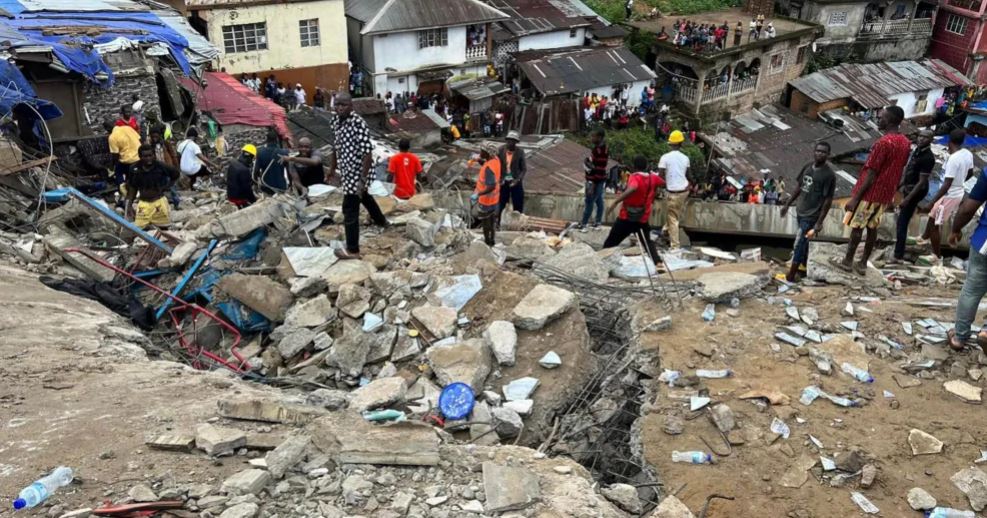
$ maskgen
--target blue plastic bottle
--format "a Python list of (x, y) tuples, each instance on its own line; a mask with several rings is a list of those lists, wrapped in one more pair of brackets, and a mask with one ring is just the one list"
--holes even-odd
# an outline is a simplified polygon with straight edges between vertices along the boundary
[(29, 486), (25, 488), (19, 493), (18, 497), (13, 503), (15, 510), (35, 507), (45, 500), (59, 488), (67, 485), (73, 481), (73, 473), (71, 468), (62, 466), (57, 468), (50, 474), (36, 481)]

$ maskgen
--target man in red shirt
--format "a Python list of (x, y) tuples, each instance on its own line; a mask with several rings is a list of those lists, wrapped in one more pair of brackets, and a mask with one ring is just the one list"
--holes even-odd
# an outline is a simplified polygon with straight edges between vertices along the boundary
[(618, 196), (607, 210), (607, 219), (611, 217), (618, 204), (621, 208), (617, 219), (612, 226), (609, 234), (602, 248), (609, 248), (616, 247), (630, 235), (635, 234), (645, 245), (655, 265), (660, 261), (655, 245), (652, 240), (649, 220), (657, 191), (665, 186), (665, 181), (658, 175), (647, 171), (648, 166), (646, 157), (639, 155), (634, 158), (632, 163), (635, 172), (629, 177), (626, 190)]
[(409, 152), (410, 147), (410, 143), (408, 139), (401, 139), (399, 143), (399, 153), (391, 157), (388, 164), (388, 172), (393, 175), (395, 186), (394, 195), (401, 199), (408, 199), (414, 196), (416, 192), (415, 185), (415, 180), (417, 175), (422, 173), (423, 169), (419, 158), (414, 154)]
[[(900, 133), (900, 125), (904, 118), (904, 111), (899, 106), (889, 106), (882, 111), (878, 123), (878, 128), (885, 133), (872, 147), (851, 194), (851, 200), (845, 205), (846, 215), (843, 222), (851, 228), (850, 240), (846, 255), (841, 263), (834, 260), (834, 264), (845, 271), (852, 271), (861, 276), (865, 275), (868, 261), (876, 244), (878, 229), (883, 213), (893, 205), (894, 196), (911, 152), (911, 141)], [(852, 263), (866, 227), (867, 234), (863, 255), (858, 263)]]

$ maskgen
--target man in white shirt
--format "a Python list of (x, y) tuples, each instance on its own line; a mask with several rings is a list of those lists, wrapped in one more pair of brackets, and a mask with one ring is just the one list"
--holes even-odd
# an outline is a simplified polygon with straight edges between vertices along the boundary
[(680, 150), (685, 139), (684, 135), (679, 129), (670, 133), (668, 142), (672, 150), (660, 158), (658, 167), (659, 171), (665, 178), (668, 195), (666, 199), (667, 211), (665, 230), (670, 242), (670, 249), (680, 249), (679, 228), (679, 219), (684, 210), (689, 192), (689, 185), (687, 174), (690, 164), (689, 158)]
[(295, 107), (299, 108), (306, 105), (306, 93), (301, 84), (297, 83), (294, 91), (295, 101)]
[(186, 178), (190, 188), (194, 188), (194, 185), (197, 178), (210, 175), (210, 169), (218, 170), (218, 167), (205, 157), (196, 141), (199, 135), (198, 130), (193, 127), (188, 129), (186, 135), (186, 139), (179, 143), (176, 149), (180, 156), (180, 170), (184, 178)]
[(944, 178), (941, 186), (934, 198), (927, 225), (921, 241), (929, 240), (931, 244), (933, 254), (938, 258), (942, 258), (941, 245), (941, 229), (943, 225), (948, 225), (955, 215), (965, 194), (964, 184), (974, 169), (973, 155), (969, 150), (962, 147), (966, 136), (965, 130), (961, 128), (956, 128), (949, 135), (948, 150), (950, 154), (943, 167)]

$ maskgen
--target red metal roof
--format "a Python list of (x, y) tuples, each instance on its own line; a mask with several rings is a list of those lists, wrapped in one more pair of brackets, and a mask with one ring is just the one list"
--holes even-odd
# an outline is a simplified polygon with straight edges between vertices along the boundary
[(259, 127), (273, 127), (284, 141), (292, 142), (292, 135), (287, 125), (287, 114), (282, 107), (252, 91), (229, 74), (218, 72), (208, 72), (204, 74), (207, 86), (204, 90), (189, 78), (180, 78), (183, 84), (197, 95), (199, 110), (209, 111), (218, 123), (222, 125), (240, 124)]

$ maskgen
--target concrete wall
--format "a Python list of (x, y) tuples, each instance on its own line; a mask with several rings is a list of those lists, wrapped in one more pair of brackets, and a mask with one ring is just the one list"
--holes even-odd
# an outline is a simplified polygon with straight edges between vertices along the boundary
[[(221, 54), (217, 68), (225, 68), (229, 74), (254, 73), (262, 74), (266, 71), (313, 67), (330, 64), (346, 64), (348, 60), (346, 19), (344, 15), (343, 0), (314, 0), (302, 3), (279, 3), (268, 5), (255, 5), (230, 9), (220, 9), (199, 11), (199, 16), (207, 22), (209, 40), (223, 52), (223, 26), (253, 23), (266, 23), (268, 46), (266, 50), (225, 54)], [(320, 46), (301, 47), (298, 20), (319, 19)]]
[(866, 62), (917, 60), (924, 58), (931, 42), (930, 35), (913, 35), (888, 41), (857, 41), (854, 53)]
[(926, 109), (923, 111), (916, 111), (917, 92), (909, 92), (889, 97), (900, 107), (904, 110), (906, 118), (922, 116), (933, 115), (935, 111), (935, 102), (944, 95), (944, 88), (938, 88), (927, 92), (927, 98)]
[(83, 116), (82, 125), (88, 127), (96, 135), (106, 134), (101, 122), (108, 119), (115, 120), (120, 117), (120, 109), (123, 104), (132, 105), (132, 95), (136, 94), (146, 104), (145, 113), (152, 110), (161, 115), (161, 110), (156, 77), (152, 68), (149, 72), (127, 75), (114, 75), (114, 85), (110, 88), (102, 88), (89, 81), (84, 81), (83, 103)]
[[(819, 42), (823, 43), (846, 41), (852, 41), (858, 34), (864, 19), (866, 2), (830, 4), (813, 3), (804, 6), (802, 10), (804, 19), (818, 23), (826, 29), (824, 35)], [(830, 25), (830, 21), (833, 14), (847, 12), (847, 25)]]
[(585, 28), (578, 28), (574, 37), (570, 35), (569, 29), (520, 37), (518, 43), (520, 51), (561, 48), (575, 46), (583, 46), (587, 32)]
[[(686, 231), (717, 234), (744, 235), (777, 238), (793, 238), (798, 229), (794, 210), (785, 218), (780, 217), (780, 206), (734, 203), (704, 202), (697, 200), (689, 200), (681, 224)], [(581, 218), (584, 205), (583, 195), (548, 194), (528, 192), (525, 198), (526, 214), (537, 217), (577, 221)], [(843, 242), (849, 239), (849, 229), (841, 222), (845, 212), (840, 208), (833, 208), (827, 216), (821, 236), (821, 240)], [(469, 192), (457, 193), (451, 192), (433, 192), (437, 205), (450, 209), (457, 209), (468, 205)], [(895, 233), (895, 218), (891, 216), (883, 218), (878, 237), (884, 241), (893, 241)], [(663, 225), (666, 213), (664, 203), (660, 203), (652, 214), (651, 223), (655, 227)], [(927, 218), (925, 214), (912, 220), (909, 231), (910, 235), (918, 235), (924, 227)], [(968, 237), (977, 224), (975, 220), (964, 229), (964, 236)], [(968, 247), (968, 239), (964, 239), (961, 248)], [(615, 196), (607, 195), (607, 206)], [(462, 196), (462, 200), (457, 200), (455, 196)]]
[(422, 49), (418, 49), (418, 31), (413, 31), (383, 35), (374, 35), (373, 40), (375, 63), (372, 72), (377, 73), (384, 73), (388, 67), (398, 71), (410, 71), (432, 66), (461, 64), (466, 62), (466, 26), (448, 28), (448, 45), (440, 47), (429, 47)]
[[(631, 84), (628, 101), (628, 106), (633, 107), (640, 105), (642, 91), (650, 84), (650, 81), (638, 81)], [(605, 95), (609, 99), (613, 99), (614, 90), (613, 86), (609, 85), (607, 86), (600, 87), (582, 92), (578, 95), (581, 97), (585, 94), (591, 95), (595, 93), (596, 95), (601, 96)]]

